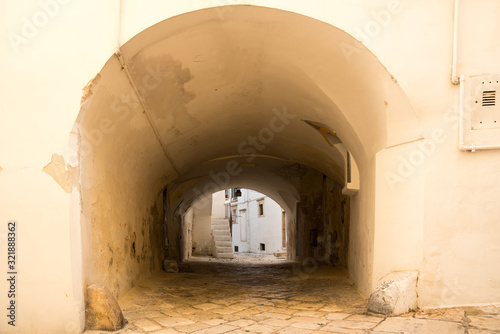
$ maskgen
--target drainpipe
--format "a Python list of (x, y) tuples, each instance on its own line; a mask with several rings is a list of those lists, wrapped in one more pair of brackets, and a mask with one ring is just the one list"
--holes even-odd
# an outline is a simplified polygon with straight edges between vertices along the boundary
[(457, 73), (457, 66), (458, 60), (457, 62), (458, 50), (458, 28), (459, 8), (459, 4), (460, 0), (455, 0), (454, 3), (454, 9), (453, 30), (453, 34), (452, 65), (452, 71), (451, 80), (452, 84), (457, 85), (460, 83), (460, 79)]
[(121, 35), (122, 17), (122, 0), (117, 0), (117, 18), (118, 22), (117, 29), (117, 46), (116, 46), (118, 53), (121, 47)]

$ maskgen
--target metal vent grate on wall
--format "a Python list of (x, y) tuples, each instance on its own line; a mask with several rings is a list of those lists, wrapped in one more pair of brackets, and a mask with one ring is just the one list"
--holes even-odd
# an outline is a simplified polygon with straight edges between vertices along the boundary
[(483, 91), (482, 94), (482, 106), (495, 106), (496, 95), (496, 91), (494, 90), (490, 90), (486, 91)]
[(471, 106), (470, 104), (471, 118), (470, 130), (485, 130), (500, 129), (500, 104), (496, 104), (496, 93), (500, 91), (500, 75), (495, 74), (471, 77), (470, 95)]

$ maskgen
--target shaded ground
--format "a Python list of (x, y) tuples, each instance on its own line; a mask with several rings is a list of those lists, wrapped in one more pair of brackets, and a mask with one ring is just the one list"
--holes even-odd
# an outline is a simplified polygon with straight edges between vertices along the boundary
[[(221, 260), (205, 258), (195, 258), (181, 265), (181, 272), (176, 274), (161, 274), (138, 285), (118, 301), (129, 324), (125, 328), (114, 333), (154, 333), (158, 334), (191, 333), (348, 333), (358, 334), (375, 333), (460, 333), (479, 334), (500, 333), (500, 308), (496, 307), (444, 309), (425, 312), (411, 313), (401, 317), (388, 318), (364, 315), (367, 300), (357, 293), (356, 289), (347, 278), (344, 271), (329, 267), (300, 267), (272, 256), (257, 257), (249, 254), (240, 254), (234, 259)], [(101, 333), (96, 330), (85, 333)]]

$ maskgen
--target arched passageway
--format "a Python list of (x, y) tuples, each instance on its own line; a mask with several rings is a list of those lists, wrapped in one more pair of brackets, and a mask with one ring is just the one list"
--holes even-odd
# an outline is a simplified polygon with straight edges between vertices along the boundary
[[(368, 294), (373, 284), (373, 266), (376, 181), (375, 177), (376, 153), (385, 148), (418, 139), (420, 135), (417, 120), (401, 89), (375, 56), (348, 34), (332, 26), (301, 15), (262, 7), (235, 6), (221, 18), (216, 9), (206, 9), (178, 16), (150, 27), (123, 45), (89, 84), (75, 128), (79, 141), (84, 278), (85, 284), (99, 283), (107, 285), (115, 295), (123, 294), (138, 281), (159, 270), (164, 256), (179, 260), (180, 222), (185, 211), (200, 196), (230, 187), (247, 187), (266, 193), (285, 209), (289, 218), (288, 240), (297, 243), (289, 258), (299, 260), (313, 255), (315, 246), (310, 233), (316, 228), (316, 237), (324, 237), (325, 227), (349, 215), (349, 240), (345, 266), (362, 293)], [(168, 250), (164, 254), (165, 234), (168, 240)]]
[(182, 260), (198, 256), (232, 259), (239, 255), (244, 254), (255, 257), (269, 255), (286, 258), (287, 241), (286, 232), (286, 212), (280, 205), (267, 195), (254, 190), (243, 188), (230, 188), (197, 199), (183, 215), (181, 236), (182, 236)]

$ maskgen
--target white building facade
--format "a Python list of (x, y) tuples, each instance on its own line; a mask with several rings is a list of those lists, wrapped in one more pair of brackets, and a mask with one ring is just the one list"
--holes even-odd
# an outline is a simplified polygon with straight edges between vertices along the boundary
[(229, 206), (231, 211), (232, 231), (232, 239), (234, 252), (247, 253), (261, 253), (266, 254), (283, 253), (286, 249), (285, 213), (277, 203), (269, 197), (256, 191), (248, 189), (238, 189), (241, 196), (235, 196), (236, 191), (231, 189), (226, 191), (226, 206)]

